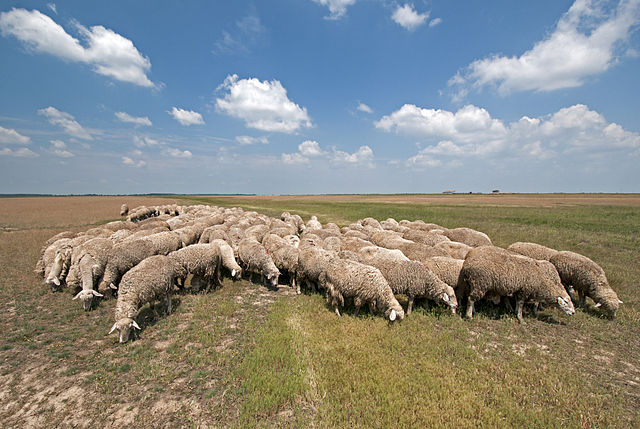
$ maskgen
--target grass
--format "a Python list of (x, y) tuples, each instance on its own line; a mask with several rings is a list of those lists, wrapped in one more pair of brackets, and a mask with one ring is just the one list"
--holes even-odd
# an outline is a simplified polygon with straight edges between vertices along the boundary
[[(85, 313), (68, 292), (51, 294), (31, 272), (44, 241), (71, 222), (80, 230), (116, 217), (123, 199), (99, 200), (100, 210), (90, 209), (81, 217), (82, 199), (74, 200), (78, 211), (70, 221), (52, 198), (29, 199), (28, 207), (48, 210), (46, 217), (24, 216), (5, 207), (16, 200), (0, 200), (5, 232), (0, 232), (0, 319), (0, 398), (4, 399), (0, 419), (6, 427), (27, 426), (176, 427), (453, 427), (640, 427), (640, 367), (637, 356), (640, 345), (640, 306), (637, 299), (640, 280), (640, 205), (629, 197), (616, 201), (593, 195), (564, 204), (560, 195), (548, 204), (538, 204), (534, 195), (524, 204), (499, 205), (493, 200), (442, 197), (426, 203), (417, 196), (404, 196), (401, 202), (376, 201), (380, 196), (357, 196), (342, 202), (326, 198), (185, 197), (184, 202), (246, 207), (278, 217), (283, 210), (344, 225), (363, 217), (421, 219), (448, 227), (467, 226), (487, 232), (496, 245), (505, 246), (515, 241), (532, 241), (585, 254), (601, 264), (624, 303), (614, 321), (599, 317), (598, 310), (580, 311), (570, 318), (551, 308), (519, 325), (513, 316), (487, 305), (478, 305), (478, 316), (471, 321), (450, 316), (444, 309), (419, 306), (401, 323), (392, 325), (363, 311), (357, 318), (349, 308), (340, 319), (327, 308), (322, 296), (310, 292), (296, 297), (286, 286), (277, 292), (243, 281), (224, 281), (224, 287), (208, 294), (176, 294), (174, 313), (167, 316), (144, 309), (139, 319), (142, 329), (137, 340), (120, 346), (114, 336), (105, 336), (113, 322), (114, 300), (102, 302), (95, 311)], [(95, 208), (95, 198), (83, 203)]]

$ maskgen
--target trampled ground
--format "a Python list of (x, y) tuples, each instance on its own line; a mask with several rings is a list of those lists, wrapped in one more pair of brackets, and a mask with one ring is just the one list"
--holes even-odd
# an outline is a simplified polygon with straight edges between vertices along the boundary
[[(142, 197), (68, 197), (0, 199), (0, 327), (0, 421), (3, 427), (184, 427), (220, 427), (281, 426), (294, 427), (515, 426), (624, 427), (639, 426), (640, 392), (640, 305), (638, 299), (640, 279), (640, 195), (583, 195), (412, 195), (146, 198)], [(336, 317), (325, 305), (322, 296), (309, 292), (296, 297), (286, 285), (275, 291), (244, 281), (225, 281), (224, 287), (206, 295), (177, 294), (174, 314), (158, 317), (146, 308), (139, 318), (143, 329), (137, 340), (123, 346), (112, 336), (106, 335), (113, 322), (114, 300), (102, 302), (96, 310), (86, 314), (68, 291), (52, 294), (32, 272), (44, 240), (64, 229), (82, 230), (118, 218), (119, 206), (184, 202), (249, 207), (275, 216), (285, 209), (307, 218), (315, 213), (322, 222), (335, 221), (341, 226), (362, 217), (422, 219), (448, 227), (469, 226), (488, 233), (496, 245), (505, 246), (515, 241), (533, 241), (560, 249), (579, 251), (601, 264), (624, 303), (615, 321), (600, 318), (597, 310), (581, 311), (570, 318), (551, 308), (519, 325), (513, 316), (489, 305), (481, 306), (472, 322), (451, 316), (443, 309), (420, 306), (400, 324), (390, 325), (376, 315)]]

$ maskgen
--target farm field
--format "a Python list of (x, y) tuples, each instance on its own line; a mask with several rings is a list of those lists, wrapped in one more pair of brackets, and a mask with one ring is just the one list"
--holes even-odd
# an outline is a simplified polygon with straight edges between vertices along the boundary
[[(516, 195), (349, 195), (311, 196), (40, 197), (0, 199), (0, 330), (0, 424), (4, 427), (388, 427), (640, 427), (640, 299), (640, 194), (598, 194)], [(571, 318), (552, 308), (526, 318), (526, 325), (520, 325), (513, 314), (479, 303), (473, 321), (450, 315), (445, 308), (428, 308), (419, 303), (403, 322), (391, 325), (378, 316), (346, 310), (340, 319), (326, 306), (322, 295), (307, 292), (297, 297), (287, 285), (275, 291), (244, 281), (225, 280), (224, 287), (207, 294), (176, 293), (172, 315), (158, 318), (146, 307), (137, 319), (143, 328), (138, 339), (122, 346), (115, 335), (106, 336), (113, 322), (114, 300), (102, 301), (95, 311), (85, 312), (68, 291), (52, 293), (33, 272), (42, 244), (52, 235), (67, 229), (80, 231), (116, 219), (123, 201), (131, 206), (173, 203), (233, 206), (277, 216), (284, 210), (343, 226), (363, 217), (425, 220), (450, 228), (465, 226), (486, 232), (497, 246), (505, 247), (516, 241), (533, 241), (556, 249), (577, 251), (600, 263), (623, 303), (614, 321), (599, 316), (598, 309), (579, 310)]]

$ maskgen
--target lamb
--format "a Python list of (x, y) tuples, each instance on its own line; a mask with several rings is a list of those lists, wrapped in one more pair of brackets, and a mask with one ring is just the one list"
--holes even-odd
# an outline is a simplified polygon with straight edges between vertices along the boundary
[(454, 309), (457, 307), (457, 299), (453, 288), (445, 283), (440, 279), (429, 269), (419, 262), (406, 260), (404, 261), (376, 256), (364, 258), (367, 264), (379, 269), (382, 274), (395, 294), (404, 294), (408, 297), (407, 316), (411, 313), (415, 298), (426, 298), (446, 305)]
[(530, 257), (537, 260), (544, 260), (549, 261), (552, 257), (558, 253), (558, 251), (554, 249), (536, 243), (524, 242), (515, 242), (508, 247), (507, 250), (519, 254)]
[(596, 304), (595, 306), (603, 309), (611, 319), (615, 316), (620, 304), (624, 303), (618, 297), (614, 290), (610, 286), (603, 269), (596, 263), (587, 257), (577, 253), (569, 251), (561, 251), (550, 258), (550, 262), (555, 266), (562, 282), (567, 287), (572, 286), (578, 292), (579, 300), (579, 305), (584, 308), (586, 297), (590, 297)]
[(376, 268), (356, 262), (335, 258), (328, 263), (319, 280), (327, 291), (327, 301), (333, 308), (336, 314), (340, 316), (338, 305), (344, 306), (345, 299), (352, 298), (356, 309), (356, 315), (361, 305), (368, 304), (371, 311), (377, 310), (383, 313), (385, 318), (391, 321), (404, 319), (404, 311), (396, 299), (391, 288), (380, 271)]
[(210, 242), (211, 245), (218, 246), (221, 257), (221, 263), (224, 268), (229, 271), (231, 277), (236, 280), (240, 279), (242, 274), (242, 268), (238, 264), (234, 256), (234, 252), (232, 248), (229, 243), (224, 240), (220, 239), (215, 239)]
[(299, 286), (296, 286), (296, 280), (299, 257), (299, 250), (295, 247), (291, 245), (285, 240), (274, 234), (267, 234), (262, 243), (266, 250), (270, 254), (275, 265), (281, 273), (286, 272), (288, 273), (291, 281), (291, 287), (296, 289), (296, 293), (300, 295), (300, 290)]
[(104, 273), (108, 253), (113, 246), (113, 241), (107, 238), (94, 238), (86, 242), (74, 250), (71, 260), (71, 267), (66, 280), (68, 285), (75, 286), (79, 280), (83, 289), (72, 299), (80, 299), (85, 311), (91, 310), (95, 297), (103, 297), (96, 289), (96, 282)]
[(125, 217), (129, 214), (129, 208), (127, 204), (125, 203), (121, 205), (120, 212), (120, 216)]
[(460, 242), (468, 245), (472, 247), (487, 246), (491, 246), (492, 243), (489, 237), (484, 233), (468, 228), (459, 228), (444, 230), (443, 234), (449, 238), (452, 241)]
[[(208, 292), (212, 283), (220, 284), (220, 279), (219, 274), (221, 263), (221, 254), (218, 246), (209, 244), (195, 244), (172, 252), (168, 254), (169, 258), (181, 265), (184, 270), (184, 277), (178, 276), (176, 280), (183, 285), (188, 273), (191, 274), (203, 282), (206, 286), (205, 292)], [(198, 293), (200, 284), (197, 282), (192, 282), (192, 289)]]
[(259, 242), (251, 238), (245, 238), (239, 243), (238, 250), (238, 256), (246, 271), (250, 273), (259, 273), (263, 282), (265, 277), (269, 280), (271, 287), (277, 287), (280, 273), (268, 252)]
[(434, 247), (445, 251), (453, 258), (461, 260), (464, 260), (467, 254), (472, 248), (466, 244), (458, 242), (452, 241), (442, 241), (444, 242), (437, 243)]
[(109, 291), (116, 289), (123, 275), (143, 260), (154, 255), (154, 250), (148, 241), (141, 239), (136, 239), (132, 240), (127, 240), (117, 244), (108, 252), (106, 265), (104, 274), (99, 286), (99, 291)]
[(156, 255), (145, 259), (123, 276), (120, 286), (117, 303), (115, 309), (115, 322), (109, 333), (118, 330), (120, 343), (128, 342), (132, 328), (141, 329), (135, 320), (141, 307), (148, 303), (153, 307), (154, 302), (166, 298), (167, 302), (167, 314), (171, 314), (171, 294), (175, 280), (179, 276), (185, 276), (185, 270), (181, 265), (164, 255)]
[(468, 318), (472, 319), (474, 308), (474, 302), (488, 295), (505, 296), (514, 296), (516, 300), (516, 312), (518, 320), (523, 324), (522, 308), (525, 301), (535, 301), (557, 306), (568, 315), (573, 315), (575, 310), (570, 298), (558, 278), (552, 278), (546, 268), (542, 267), (539, 261), (523, 256), (514, 255), (505, 249), (492, 246), (481, 246), (470, 251), (465, 259), (460, 275), (460, 280), (468, 292), (466, 314)]

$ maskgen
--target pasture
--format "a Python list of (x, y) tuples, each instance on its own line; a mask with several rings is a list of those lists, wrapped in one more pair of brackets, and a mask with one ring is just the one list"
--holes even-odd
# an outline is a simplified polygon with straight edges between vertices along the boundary
[[(40, 197), (0, 199), (0, 410), (2, 427), (344, 427), (640, 427), (640, 299), (640, 195), (395, 195), (214, 197)], [(571, 318), (552, 308), (526, 317), (527, 325), (520, 325), (513, 315), (487, 304), (479, 304), (473, 321), (450, 315), (446, 309), (417, 304), (412, 315), (393, 325), (364, 311), (357, 318), (349, 308), (340, 319), (326, 306), (323, 295), (307, 292), (297, 297), (287, 285), (273, 291), (254, 283), (226, 279), (223, 287), (208, 294), (176, 293), (174, 314), (157, 318), (144, 308), (138, 319), (142, 329), (138, 339), (122, 346), (115, 335), (106, 336), (113, 322), (114, 299), (101, 302), (95, 311), (85, 312), (68, 291), (52, 293), (33, 272), (43, 242), (62, 230), (82, 230), (117, 219), (123, 201), (130, 207), (171, 203), (233, 206), (277, 216), (284, 210), (343, 226), (363, 217), (425, 220), (450, 228), (465, 226), (488, 233), (495, 245), (505, 247), (516, 241), (533, 241), (553, 248), (580, 252), (602, 265), (612, 286), (624, 302), (613, 321), (601, 317), (597, 309), (579, 310)]]

